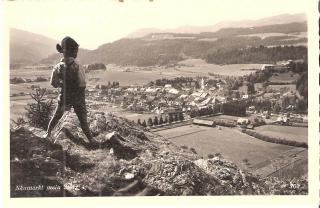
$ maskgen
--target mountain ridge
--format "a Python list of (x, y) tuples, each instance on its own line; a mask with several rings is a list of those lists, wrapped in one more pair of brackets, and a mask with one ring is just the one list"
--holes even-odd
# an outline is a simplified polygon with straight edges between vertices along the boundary
[(47, 57), (55, 52), (55, 44), (59, 42), (54, 39), (38, 34), (23, 30), (14, 28), (10, 28), (10, 65), (19, 64), (31, 64), (39, 62), (42, 59)]
[(282, 14), (274, 16), (259, 19), (255, 20), (250, 20), (228, 21), (222, 21), (210, 26), (188, 26), (188, 25), (175, 28), (168, 29), (150, 28), (143, 28), (135, 31), (127, 35), (126, 38), (139, 38), (151, 33), (192, 33), (211, 32), (215, 32), (221, 29), (231, 27), (253, 27), (269, 25), (274, 24), (285, 24), (295, 22), (303, 22), (307, 20), (306, 15), (302, 13), (295, 14)]

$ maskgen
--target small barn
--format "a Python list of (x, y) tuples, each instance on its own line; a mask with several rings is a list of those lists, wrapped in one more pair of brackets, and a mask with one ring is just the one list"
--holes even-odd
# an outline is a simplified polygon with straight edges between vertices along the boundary
[(214, 121), (201, 119), (193, 119), (192, 123), (197, 125), (206, 126), (214, 127), (215, 125)]

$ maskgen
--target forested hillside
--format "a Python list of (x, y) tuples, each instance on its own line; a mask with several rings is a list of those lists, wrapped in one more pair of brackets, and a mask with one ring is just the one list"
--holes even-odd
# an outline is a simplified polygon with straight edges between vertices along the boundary
[[(190, 58), (198, 58), (203, 59), (210, 63), (222, 64), (243, 63), (268, 63), (280, 60), (293, 59), (304, 59), (307, 55), (307, 48), (300, 45), (306, 45), (307, 41), (306, 35), (307, 27), (306, 22), (302, 23), (294, 23), (279, 25), (273, 25), (251, 28), (232, 28), (222, 29), (213, 33), (208, 32), (197, 34), (162, 33), (150, 34), (142, 38), (132, 39), (121, 39), (112, 43), (108, 43), (101, 46), (95, 50), (81, 50), (79, 53), (79, 61), (84, 64), (99, 62), (106, 64), (131, 65), (141, 66), (166, 65)], [(57, 54), (41, 61), (41, 63), (55, 63), (58, 58)], [(293, 45), (293, 47), (275, 47), (282, 45)], [(268, 46), (269, 48), (261, 46)]]

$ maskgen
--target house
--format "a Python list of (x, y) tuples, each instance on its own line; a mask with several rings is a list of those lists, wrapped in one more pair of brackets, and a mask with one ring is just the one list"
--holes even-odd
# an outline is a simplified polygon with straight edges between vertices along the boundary
[(278, 117), (276, 121), (278, 123), (282, 125), (287, 124), (288, 126), (290, 119), (286, 116), (281, 115), (281, 116)]
[(274, 65), (270, 64), (266, 64), (262, 65), (261, 70), (260, 68), (261, 71), (273, 69)]
[(201, 93), (200, 97), (202, 98), (206, 98), (208, 95), (209, 94), (204, 92), (202, 93)]
[(211, 100), (212, 102), (212, 98), (208, 98), (204, 100), (200, 103), (200, 105), (204, 105), (202, 106), (209, 104), (210, 102)]
[(247, 94), (243, 95), (242, 94), (242, 99), (248, 99), (249, 97), (249, 95)]
[(179, 94), (179, 91), (177, 89), (173, 88), (171, 89), (170, 89), (168, 93), (175, 94), (175, 95)]
[(246, 118), (238, 118), (237, 123), (239, 125), (246, 125), (250, 123), (250, 120)]
[(200, 92), (195, 92), (191, 94), (191, 96), (196, 97), (200, 97), (202, 93)]
[(264, 98), (269, 99), (273, 98), (274, 94), (275, 93), (264, 93), (263, 96)]
[(181, 94), (183, 95), (179, 95), (181, 96), (178, 98), (183, 99), (184, 99), (188, 97), (189, 96), (185, 94)]

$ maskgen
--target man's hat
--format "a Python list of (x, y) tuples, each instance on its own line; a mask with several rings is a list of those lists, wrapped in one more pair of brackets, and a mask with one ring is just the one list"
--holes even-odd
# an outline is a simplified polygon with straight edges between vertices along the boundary
[(62, 53), (62, 49), (65, 48), (78, 48), (79, 46), (79, 45), (75, 40), (68, 36), (67, 36), (61, 41), (61, 45), (59, 44), (56, 45), (56, 48), (59, 53)]

